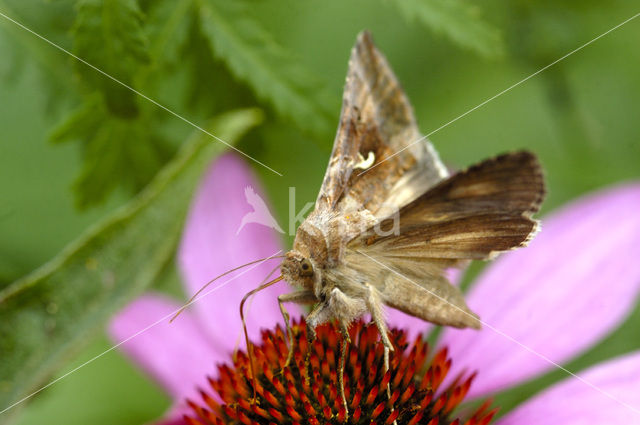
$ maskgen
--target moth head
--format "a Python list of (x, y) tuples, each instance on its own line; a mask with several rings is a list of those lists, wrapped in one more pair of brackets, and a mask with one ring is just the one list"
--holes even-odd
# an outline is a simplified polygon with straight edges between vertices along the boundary
[(282, 275), (287, 282), (305, 287), (312, 287), (315, 274), (314, 266), (312, 260), (306, 257), (297, 251), (289, 251), (286, 255), (284, 260), (281, 265), (281, 271)]

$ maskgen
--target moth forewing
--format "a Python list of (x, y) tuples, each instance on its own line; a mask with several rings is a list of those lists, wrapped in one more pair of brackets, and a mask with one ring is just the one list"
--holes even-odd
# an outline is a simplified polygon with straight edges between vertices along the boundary
[(377, 211), (382, 203), (399, 206), (414, 198), (447, 175), (446, 169), (428, 140), (424, 140), (420, 143), (412, 143), (421, 137), (408, 99), (385, 58), (374, 45), (371, 35), (366, 31), (359, 34), (350, 56), (338, 129), (328, 167), (316, 203), (316, 214), (327, 210), (334, 213), (348, 213), (366, 209), (374, 216), (380, 218)]
[[(362, 275), (370, 275), (370, 280), (381, 294), (386, 305), (439, 325), (480, 328), (479, 318), (468, 308), (460, 291), (448, 282), (444, 275), (446, 269), (464, 264), (470, 259), (489, 259), (499, 252), (526, 245), (538, 228), (537, 222), (529, 217), (538, 210), (545, 193), (541, 168), (535, 156), (528, 152), (515, 152), (484, 161), (442, 181), (399, 210), (400, 234), (382, 235), (373, 227), (349, 242), (347, 246), (354, 254), (344, 256), (345, 268), (357, 268)], [(367, 266), (358, 255), (368, 258)]]
[(545, 193), (541, 168), (534, 154), (523, 151), (502, 155), (479, 163), (444, 180), (410, 203), (400, 209), (400, 235), (380, 235), (372, 228), (350, 241), (349, 247), (372, 250), (376, 256), (414, 258), (429, 261), (484, 259), (490, 258), (494, 253), (525, 245), (537, 230), (537, 221), (530, 216), (538, 210)]
[(400, 257), (385, 257), (383, 262), (369, 254), (380, 256), (377, 252), (349, 250), (344, 260), (346, 267), (358, 263), (358, 269), (362, 270), (361, 279), (368, 281), (380, 295), (380, 299), (385, 305), (426, 321), (439, 325), (461, 328), (470, 327), (476, 329), (481, 328), (478, 316), (469, 309), (460, 290), (449, 282), (443, 275), (447, 264), (453, 266), (459, 262), (449, 262), (439, 263), (436, 259), (432, 262)]
[(385, 304), (413, 316), (434, 324), (459, 328), (466, 328), (481, 329), (481, 324), (478, 315), (471, 311), (467, 305), (461, 292), (458, 288), (450, 284), (446, 278), (442, 277), (431, 279), (420, 287), (416, 280), (410, 278), (404, 274), (398, 274), (388, 279), (383, 292)]

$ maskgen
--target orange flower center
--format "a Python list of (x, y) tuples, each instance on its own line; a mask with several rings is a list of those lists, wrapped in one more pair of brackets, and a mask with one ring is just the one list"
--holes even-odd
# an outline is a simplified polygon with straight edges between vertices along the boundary
[(391, 352), (389, 370), (384, 372), (384, 352), (376, 326), (367, 326), (360, 320), (350, 326), (351, 342), (348, 348), (344, 373), (345, 396), (349, 410), (348, 415), (344, 408), (338, 385), (338, 369), (341, 344), (341, 336), (332, 324), (317, 328), (317, 338), (312, 342), (307, 341), (307, 331), (304, 322), (294, 322), (293, 360), (290, 365), (283, 369), (288, 352), (284, 331), (278, 326), (275, 331), (263, 330), (261, 343), (253, 348), (257, 382), (255, 402), (248, 356), (243, 352), (236, 353), (232, 366), (225, 365), (219, 366), (219, 379), (209, 379), (210, 389), (201, 391), (202, 403), (188, 401), (194, 415), (184, 418), (189, 425), (263, 424), (372, 424), (485, 425), (489, 423), (497, 411), (486, 402), (476, 410), (458, 418), (455, 410), (463, 400), (475, 375), (458, 377), (446, 388), (440, 388), (451, 366), (446, 349), (441, 349), (431, 357), (428, 344), (419, 337), (409, 344), (405, 331), (392, 329), (390, 337), (396, 351)]

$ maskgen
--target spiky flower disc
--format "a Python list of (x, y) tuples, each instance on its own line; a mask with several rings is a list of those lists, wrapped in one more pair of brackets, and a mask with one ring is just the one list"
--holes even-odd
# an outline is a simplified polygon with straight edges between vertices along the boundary
[[(245, 352), (236, 353), (233, 366), (219, 365), (219, 379), (209, 379), (210, 389), (201, 391), (203, 404), (188, 401), (194, 413), (192, 417), (184, 417), (189, 425), (262, 424), (376, 424), (442, 425), (446, 424), (484, 425), (490, 422), (497, 409), (489, 410), (489, 402), (462, 418), (457, 418), (454, 411), (464, 398), (473, 380), (473, 375), (465, 378), (459, 376), (446, 390), (440, 387), (451, 365), (446, 349), (440, 350), (430, 359), (428, 345), (419, 337), (409, 345), (404, 331), (393, 330), (390, 336), (396, 351), (391, 353), (389, 370), (384, 373), (384, 353), (376, 326), (367, 326), (360, 322), (352, 324), (349, 331), (352, 342), (349, 346), (344, 374), (345, 393), (349, 410), (348, 415), (343, 406), (338, 385), (338, 370), (341, 336), (332, 325), (318, 327), (316, 340), (308, 343), (305, 323), (293, 323), (294, 336), (294, 356), (290, 366), (282, 370), (288, 351), (283, 330), (279, 327), (274, 331), (263, 331), (261, 344), (254, 347), (254, 365), (257, 377), (256, 402), (252, 402), (254, 390), (252, 384), (250, 363)], [(387, 385), (390, 389), (391, 397), (387, 394)]]

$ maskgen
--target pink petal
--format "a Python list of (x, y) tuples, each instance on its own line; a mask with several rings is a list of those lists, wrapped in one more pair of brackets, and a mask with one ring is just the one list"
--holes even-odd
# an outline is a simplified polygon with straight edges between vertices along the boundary
[[(563, 363), (595, 344), (625, 319), (634, 305), (640, 284), (640, 268), (636, 265), (640, 246), (640, 184), (629, 184), (582, 198), (543, 220), (543, 229), (528, 248), (510, 252), (488, 267), (472, 288), (467, 298), (470, 306), (486, 324), (482, 331), (445, 329), (441, 343), (448, 346), (454, 362), (453, 375), (464, 367), (480, 372), (470, 391), (470, 396), (496, 391), (530, 378), (552, 368), (550, 362)], [(549, 358), (544, 360), (529, 349)]]
[[(418, 318), (411, 316), (400, 311), (389, 307), (386, 310), (387, 323), (390, 328), (396, 328), (406, 330), (409, 340), (413, 340), (419, 333), (425, 335), (433, 329), (433, 325)], [(454, 269), (447, 270), (447, 276), (450, 282), (454, 285), (458, 285), (464, 273), (464, 270)]]
[(158, 382), (178, 404), (174, 410), (177, 416), (185, 407), (182, 401), (188, 397), (194, 400), (201, 400), (196, 387), (208, 388), (206, 375), (216, 376), (216, 363), (230, 360), (211, 344), (197, 321), (189, 311), (183, 312), (179, 319), (171, 323), (167, 322), (178, 309), (180, 305), (158, 294), (147, 294), (131, 303), (113, 319), (108, 328), (109, 335), (117, 343), (123, 343), (119, 348), (148, 374)]
[(640, 391), (638, 390), (640, 382), (640, 352), (635, 352), (598, 365), (578, 375), (590, 384), (594, 385), (597, 389), (573, 377), (569, 377), (539, 394), (502, 418), (497, 424), (501, 425), (558, 424), (598, 425), (603, 424), (640, 424)]
[[(248, 223), (239, 231), (243, 217), (254, 210), (244, 192), (249, 186), (261, 199), (265, 199), (259, 185), (246, 163), (236, 155), (230, 153), (222, 156), (212, 165), (201, 183), (191, 208), (179, 251), (179, 263), (188, 295), (192, 295), (212, 278), (242, 264), (266, 257), (283, 254), (277, 232), (262, 224)], [(273, 258), (265, 263), (246, 267), (232, 275), (221, 278), (203, 292), (212, 291), (191, 306), (205, 324), (207, 332), (219, 348), (231, 353), (238, 345), (242, 348), (244, 344), (239, 309), (241, 298), (249, 291), (257, 287), (282, 260)], [(283, 322), (276, 299), (279, 294), (290, 291), (290, 287), (283, 281), (255, 295), (247, 308), (247, 325), (251, 339), (258, 340), (260, 328), (272, 327)], [(287, 305), (294, 318), (300, 314), (300, 309), (295, 306)], [(279, 276), (278, 269), (271, 278)], [(262, 218), (269, 213), (262, 212)]]

